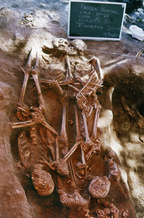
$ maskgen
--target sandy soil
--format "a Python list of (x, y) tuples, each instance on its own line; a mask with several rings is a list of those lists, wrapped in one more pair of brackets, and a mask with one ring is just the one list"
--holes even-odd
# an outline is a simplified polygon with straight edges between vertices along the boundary
[[(19, 66), (25, 67), (29, 53), (32, 48), (41, 53), (43, 47), (52, 45), (52, 38), (59, 37), (67, 38), (68, 7), (68, 3), (64, 1), (52, 1), (50, 4), (48, 0), (38, 1), (21, 1), (18, 0), (14, 1), (6, 1), (0, 4), (0, 107), (0, 173), (1, 177), (0, 182), (0, 218), (17, 218), (24, 217), (22, 218), (62, 217), (60, 218), (69, 217), (69, 209), (63, 208), (59, 200), (59, 197), (56, 191), (49, 197), (39, 197), (32, 185), (30, 173), (26, 170), (20, 162), (17, 140), (20, 130), (12, 130), (12, 123), (17, 121), (16, 114), (16, 110), (21, 90), (23, 79), (23, 73)], [(117, 156), (116, 161), (121, 170), (122, 177), (121, 184), (129, 200), (126, 200), (113, 181), (112, 189), (109, 197), (119, 209), (128, 208), (129, 212), (128, 218), (144, 218), (144, 172), (143, 170), (144, 162), (144, 73), (143, 42), (137, 40), (132, 38), (128, 28), (131, 24), (125, 21), (121, 41), (117, 42), (109, 41), (104, 42), (90, 41), (85, 41), (87, 48), (85, 54), (88, 58), (95, 56), (99, 58), (104, 74), (103, 89), (97, 94), (102, 107), (98, 125), (103, 131), (101, 138), (101, 142), (103, 149), (100, 159), (94, 156), (88, 166), (100, 166), (91, 172), (94, 175), (100, 174), (99, 168), (104, 169), (104, 162), (102, 157), (110, 150), (114, 150)], [(53, 91), (49, 91), (47, 96), (47, 91), (44, 86), (42, 89), (50, 124), (60, 131), (60, 122), (62, 110), (57, 96)], [(25, 100), (28, 104), (37, 106), (37, 98), (34, 83), (30, 79)], [(40, 71), (39, 78), (43, 79), (47, 78), (47, 72), (43, 62), (40, 62)], [(69, 120), (73, 120), (74, 115), (72, 111), (72, 107), (69, 107)], [(70, 125), (68, 135), (74, 136), (74, 127)], [(142, 28), (144, 23), (135, 22)], [(142, 51), (140, 56), (136, 58), (137, 53)], [(91, 204), (92, 206), (97, 203), (92, 200)], [(79, 156), (79, 152), (75, 157), (75, 161)], [(77, 214), (77, 216), (83, 217), (83, 214)], [(75, 217), (72, 212), (71, 217)], [(72, 145), (73, 140), (69, 141)], [(55, 115), (52, 113), (55, 109)], [(119, 217), (125, 217), (120, 214)], [(116, 189), (117, 191), (113, 194)]]

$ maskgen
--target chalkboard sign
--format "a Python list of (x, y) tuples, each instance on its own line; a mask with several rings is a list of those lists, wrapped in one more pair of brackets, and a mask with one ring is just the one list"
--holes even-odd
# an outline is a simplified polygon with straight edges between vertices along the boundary
[(70, 1), (69, 14), (68, 36), (70, 38), (90, 39), (101, 40), (120, 40), (121, 36), (123, 21), (124, 16), (126, 7), (125, 3), (104, 2), (88, 1), (72, 1), (74, 0)]

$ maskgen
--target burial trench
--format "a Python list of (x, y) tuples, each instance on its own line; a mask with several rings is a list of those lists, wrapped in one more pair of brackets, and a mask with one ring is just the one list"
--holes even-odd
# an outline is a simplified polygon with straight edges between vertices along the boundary
[[(54, 192), (49, 196), (39, 196), (33, 185), (30, 171), (25, 168), (21, 162), (18, 147), (18, 138), (22, 129), (11, 129), (13, 123), (18, 121), (16, 114), (17, 104), (20, 96), (23, 80), (23, 73), (20, 69), (20, 66), (25, 67), (32, 45), (36, 45), (41, 47), (41, 43), (47, 36), (48, 44), (51, 39), (51, 35), (42, 30), (40, 35), (39, 28), (43, 23), (40, 24), (33, 21), (34, 14), (25, 14), (22, 18), (22, 14), (14, 13), (14, 19), (9, 18), (12, 10), (4, 6), (1, 10), (2, 25), (1, 30), (0, 71), (0, 78), (1, 82), (0, 87), (0, 98), (1, 104), (0, 108), (1, 130), (0, 139), (1, 143), (0, 154), (1, 154), (0, 165), (1, 183), (0, 188), (1, 202), (0, 216), (3, 218), (20, 217), (29, 218), (33, 217), (37, 218), (46, 217), (85, 217), (85, 215), (93, 217), (104, 217), (105, 212), (110, 218), (110, 205), (101, 201), (104, 199), (115, 205), (119, 211), (118, 217), (134, 217), (143, 218), (144, 214), (143, 192), (144, 190), (143, 181), (144, 177), (143, 170), (143, 163), (144, 159), (143, 144), (144, 140), (143, 135), (143, 58), (136, 59), (136, 53), (142, 49), (143, 43), (131, 38), (130, 35), (124, 32), (120, 42), (87, 42), (89, 49), (98, 49), (93, 52), (88, 50), (87, 53), (90, 57), (94, 55), (100, 59), (100, 62), (105, 74), (102, 90), (97, 91), (98, 98), (102, 107), (98, 125), (102, 128), (103, 133), (99, 130), (101, 145), (101, 150), (100, 154), (94, 154), (88, 162), (88, 178), (83, 180), (83, 175), (77, 177), (80, 193), (85, 199), (89, 199), (90, 193), (88, 187), (94, 176), (108, 176), (108, 158), (104, 156), (107, 155), (109, 151), (114, 150), (116, 153), (114, 160), (121, 171), (122, 178), (119, 182), (111, 181), (111, 185), (109, 193), (105, 198), (100, 199), (91, 197), (89, 204), (88, 211), (84, 211), (66, 207), (61, 203), (59, 194), (57, 192), (57, 180), (55, 172), (46, 167), (45, 171), (49, 172), (52, 176), (55, 184)], [(42, 93), (46, 104), (47, 114), (46, 118), (50, 123), (60, 134), (62, 113), (62, 106), (59, 101), (59, 97), (54, 90), (42, 86)], [(76, 101), (72, 99), (69, 103), (67, 122), (68, 135), (70, 147), (74, 144), (75, 138), (75, 115), (73, 105)], [(54, 15), (54, 18), (50, 17), (51, 21), (48, 21), (48, 27), (53, 34), (59, 37), (66, 37), (64, 19), (58, 20)], [(37, 94), (33, 80), (30, 78), (25, 99), (26, 104), (38, 106)], [(72, 158), (74, 169), (77, 172), (81, 154), (80, 149), (77, 149)], [(125, 55), (123, 59), (130, 64), (128, 65), (122, 62), (113, 52)], [(89, 131), (92, 132), (94, 115), (89, 120)], [(45, 78), (46, 73), (43, 67), (40, 72), (40, 79)], [(31, 141), (29, 131), (26, 131), (26, 135), (29, 142)], [(13, 8), (20, 8), (20, 4), (14, 4)], [(64, 179), (63, 182), (69, 191), (69, 186)], [(134, 56), (127, 59), (125, 54)], [(81, 113), (79, 110), (79, 115), (82, 121)], [(97, 52), (104, 49), (104, 52)], [(26, 24), (22, 23), (26, 19)], [(106, 55), (105, 51), (110, 51)], [(63, 6), (61, 11), (63, 15)], [(84, 138), (85, 133), (82, 131)], [(41, 7), (46, 7), (42, 4)], [(128, 26), (130, 24), (124, 23)]]
[[(114, 159), (107, 155), (112, 150), (118, 151), (111, 143), (115, 143), (115, 141), (111, 141), (111, 136), (116, 133), (118, 138), (122, 141), (123, 145), (129, 140), (131, 131), (143, 135), (142, 128), (135, 117), (136, 115), (141, 121), (141, 125), (143, 125), (141, 118), (143, 101), (143, 79), (133, 73), (131, 68), (127, 67), (124, 70), (123, 67), (118, 67), (118, 71), (116, 74), (117, 66), (105, 75), (103, 84), (105, 85), (96, 93), (102, 106), (99, 122), (102, 127), (105, 122), (103, 130), (98, 129), (98, 134), (100, 138), (101, 148), (101, 152), (92, 155), (92, 156), (87, 162), (88, 177), (84, 179), (84, 172), (79, 173), (78, 164), (81, 160), (81, 152), (79, 147), (71, 157), (74, 169), (74, 170), (77, 175), (76, 179), (78, 184), (80, 194), (84, 199), (89, 200), (89, 205), (87, 210), (79, 209), (73, 205), (70, 208), (62, 204), (60, 197), (57, 191), (57, 182), (56, 173), (47, 166), (43, 167), (45, 171), (49, 172), (52, 176), (55, 186), (54, 192), (49, 196), (39, 196), (33, 185), (32, 180), (31, 170), (24, 167), (19, 154), (18, 145), (18, 138), (22, 130), (18, 129), (12, 130), (10, 138), (11, 148), (14, 164), (14, 171), (20, 183), (19, 185), (23, 188), (26, 196), (26, 201), (30, 205), (30, 209), (33, 214), (29, 216), (38, 217), (82, 217), (86, 215), (90, 217), (104, 217), (103, 213), (107, 213), (107, 216), (112, 217), (109, 204), (113, 203), (119, 212), (117, 217), (135, 217), (135, 211), (131, 196), (131, 190), (128, 190), (127, 185), (121, 176), (118, 180), (116, 179), (119, 173), (117, 166), (121, 169), (123, 163), (126, 167), (130, 167), (126, 160), (125, 149), (121, 150), (121, 153), (114, 153)], [(58, 130), (59, 136), (61, 130), (62, 106), (59, 100), (59, 96), (56, 91), (43, 86), (42, 87), (42, 93), (46, 107), (46, 118), (53, 127)], [(111, 185), (108, 195), (104, 198), (95, 198), (90, 195), (88, 187), (93, 179), (98, 176), (100, 177), (109, 176), (110, 171), (108, 167), (109, 160), (116, 162), (116, 177), (110, 179)], [(68, 100), (67, 115), (67, 124), (66, 124), (70, 148), (74, 144), (76, 136), (75, 125), (75, 118), (74, 107), (75, 101), (73, 98)], [(27, 92), (25, 98), (25, 102), (30, 105), (38, 105), (36, 91), (34, 82), (31, 79), (28, 84)], [(93, 122), (95, 114), (93, 112), (91, 116), (88, 120), (88, 126), (89, 132), (91, 135), (93, 128)], [(62, 178), (63, 185), (70, 194), (74, 193), (69, 190), (69, 182), (66, 178)], [(31, 143), (29, 129), (25, 130), (27, 141)], [(16, 122), (17, 118), (15, 117), (16, 105), (14, 105), (14, 111), (11, 119)], [(109, 90), (114, 89), (112, 96), (112, 103), (110, 99)], [(134, 201), (138, 208), (139, 208), (139, 203), (136, 198)], [(140, 175), (142, 170), (139, 166), (138, 175)], [(84, 129), (82, 132), (83, 137), (85, 137)], [(135, 99), (132, 98), (131, 91), (134, 95)], [(17, 96), (15, 102), (18, 101), (19, 96)], [(80, 118), (82, 113), (78, 111)], [(84, 125), (81, 117), (81, 125)], [(124, 121), (126, 125), (121, 125)], [(113, 77), (114, 72), (117, 76)], [(23, 79), (21, 74), (21, 83)], [(27, 216), (24, 211), (24, 216)], [(9, 217), (8, 212), (6, 217)], [(122, 97), (126, 98), (124, 101)], [(113, 134), (113, 127), (115, 132)], [(21, 87), (19, 88), (19, 94)], [(103, 122), (102, 119), (106, 120)]]

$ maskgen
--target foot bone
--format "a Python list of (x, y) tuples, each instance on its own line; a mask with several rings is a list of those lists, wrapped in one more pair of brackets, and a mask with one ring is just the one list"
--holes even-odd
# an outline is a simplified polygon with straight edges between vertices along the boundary
[(52, 127), (46, 122), (45, 118), (42, 113), (40, 109), (38, 108), (33, 108), (32, 110), (34, 111), (30, 113), (30, 114), (32, 118), (29, 120), (28, 121), (20, 122), (13, 123), (12, 128), (13, 129), (26, 127), (38, 124), (41, 124), (45, 127), (55, 135), (57, 136), (58, 134), (54, 129), (54, 128)]
[(78, 207), (86, 207), (84, 206), (88, 205), (88, 201), (83, 198), (77, 191), (73, 191), (75, 192), (72, 194), (68, 194), (62, 190), (59, 189), (58, 192), (60, 195), (60, 200), (64, 206), (71, 208)]

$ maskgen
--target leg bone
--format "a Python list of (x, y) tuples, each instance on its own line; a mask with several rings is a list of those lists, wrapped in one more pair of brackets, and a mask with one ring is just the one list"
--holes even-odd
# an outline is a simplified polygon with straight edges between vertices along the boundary
[(93, 131), (91, 136), (91, 140), (94, 141), (96, 140), (97, 136), (97, 125), (100, 112), (101, 107), (97, 107), (99, 108), (96, 108), (95, 118), (94, 122)]
[(78, 111), (76, 105), (74, 106), (75, 112), (76, 126), (76, 141), (82, 141), (82, 138), (80, 130), (79, 122), (78, 115)]
[(63, 159), (66, 161), (67, 160), (68, 160), (78, 147), (81, 143), (81, 141), (79, 141), (74, 144), (74, 145), (64, 157)]
[(31, 73), (36, 85), (37, 90), (38, 94), (39, 102), (39, 108), (45, 112), (45, 107), (44, 100), (42, 96), (41, 89), (39, 84), (38, 75), (39, 71), (38, 73), (39, 61), (38, 54), (37, 52), (36, 59), (36, 63), (34, 68), (33, 68)]
[(85, 172), (84, 170), (85, 174), (85, 178), (87, 178), (87, 168), (85, 158), (83, 147), (83, 144), (81, 144), (81, 155), (82, 163), (84, 167)]
[(24, 79), (22, 88), (20, 96), (19, 103), (17, 104), (22, 105), (23, 105), (24, 98), (27, 84), (30, 74), (31, 68), (32, 55), (32, 51), (31, 50), (29, 57), (26, 68), (26, 70), (25, 70), (22, 68), (21, 68), (25, 75), (24, 74)]
[(66, 129), (66, 105), (67, 104), (63, 103), (63, 108), (62, 121), (61, 130), (61, 134), (59, 138), (59, 142), (61, 143), (62, 151), (63, 154), (65, 155), (67, 153), (68, 149), (68, 139)]
[(80, 143), (81, 149), (81, 157), (83, 166), (86, 166), (84, 167), (85, 169), (85, 177), (87, 177), (87, 169), (85, 159), (83, 147), (83, 143), (82, 136), (81, 136), (79, 123), (78, 114), (77, 108), (78, 107), (74, 106), (75, 111), (76, 123), (76, 130), (77, 134), (76, 141), (82, 141), (81, 145)]
[(86, 138), (85, 143), (86, 148), (88, 146), (89, 147), (93, 145), (93, 143), (90, 138), (89, 136), (87, 123), (86, 116), (84, 111), (82, 111), (83, 121), (84, 121), (85, 135)]

